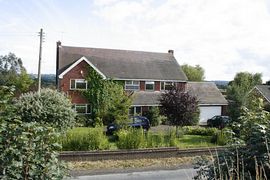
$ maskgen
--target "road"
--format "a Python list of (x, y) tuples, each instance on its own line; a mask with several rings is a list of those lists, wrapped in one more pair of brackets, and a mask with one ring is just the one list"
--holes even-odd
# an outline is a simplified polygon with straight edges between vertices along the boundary
[(194, 175), (196, 174), (196, 170), (190, 168), (188, 169), (166, 170), (150, 171), (139, 172), (125, 173), (108, 174), (100, 175), (83, 176), (79, 176), (75, 178), (70, 178), (73, 180), (124, 180), (128, 179), (135, 180), (181, 180), (191, 180)]

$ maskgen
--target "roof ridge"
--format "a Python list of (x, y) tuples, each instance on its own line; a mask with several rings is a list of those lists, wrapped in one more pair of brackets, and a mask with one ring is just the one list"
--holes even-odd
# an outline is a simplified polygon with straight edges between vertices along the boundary
[(60, 47), (76, 48), (89, 49), (105, 50), (120, 51), (134, 52), (147, 53), (163, 54), (170, 54), (168, 55), (172, 54), (167, 52), (162, 52), (146, 51), (135, 50), (121, 49), (105, 48), (89, 47), (72, 46), (69, 46), (61, 45)]

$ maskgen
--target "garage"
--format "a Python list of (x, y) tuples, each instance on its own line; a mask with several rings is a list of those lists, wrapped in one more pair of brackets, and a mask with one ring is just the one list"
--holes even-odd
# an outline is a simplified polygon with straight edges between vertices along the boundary
[(221, 115), (222, 111), (222, 107), (220, 106), (199, 106), (200, 111), (200, 115), (199, 124), (201, 125), (205, 125), (207, 124), (207, 120), (210, 118), (211, 118), (216, 115)]

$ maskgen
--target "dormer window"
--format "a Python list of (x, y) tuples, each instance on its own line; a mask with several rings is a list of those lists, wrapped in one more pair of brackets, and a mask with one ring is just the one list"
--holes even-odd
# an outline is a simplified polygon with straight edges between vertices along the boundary
[(87, 81), (84, 79), (71, 79), (70, 82), (70, 89), (73, 90), (86, 90), (87, 88)]
[(148, 91), (154, 91), (154, 85), (155, 85), (154, 81), (146, 81), (145, 84), (145, 90)]
[(134, 81), (129, 80), (125, 81), (125, 90), (130, 90), (135, 91), (139, 90), (140, 86), (140, 82), (138, 81)]
[(174, 85), (175, 87), (175, 83), (173, 82), (161, 82), (161, 91), (167, 90), (171, 90)]

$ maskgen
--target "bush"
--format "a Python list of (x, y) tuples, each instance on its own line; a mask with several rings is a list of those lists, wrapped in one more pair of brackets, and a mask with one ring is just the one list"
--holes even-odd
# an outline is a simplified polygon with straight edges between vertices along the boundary
[(186, 126), (182, 127), (182, 132), (183, 130), (184, 134), (189, 135), (197, 135), (208, 136), (212, 136), (216, 134), (219, 130), (216, 128), (210, 128), (206, 127), (208, 128), (197, 126)]
[(20, 116), (23, 121), (28, 122), (36, 122), (51, 126), (60, 130), (63, 131), (70, 127), (72, 127), (75, 123), (76, 112), (72, 109), (72, 105), (69, 99), (62, 93), (49, 89), (42, 89), (40, 95), (36, 92), (31, 92), (22, 94), (18, 100), (15, 105), (16, 114)]
[(164, 142), (164, 135), (162, 133), (154, 134), (153, 134), (149, 132), (146, 137), (146, 146), (147, 148), (162, 147)]
[(212, 135), (211, 139), (211, 143), (214, 143), (218, 145), (223, 146), (227, 144), (228, 140), (228, 136), (226, 132), (224, 131), (220, 131), (218, 132), (217, 132), (213, 135)]
[(62, 144), (62, 150), (67, 151), (77, 151), (96, 150), (101, 150), (108, 149), (110, 148), (109, 143), (107, 138), (103, 133), (103, 127), (91, 128), (85, 128), (79, 127), (81, 128), (75, 128), (68, 131), (66, 135), (61, 138), (60, 140)]
[(157, 126), (161, 124), (161, 122), (162, 118), (160, 116), (159, 107), (151, 107), (149, 111), (147, 112), (145, 116), (150, 120), (151, 127), (152, 126)]
[[(178, 138), (177, 139), (176, 131), (171, 129), (167, 131), (164, 137), (164, 143), (166, 147), (170, 147), (177, 146), (178, 142)], [(178, 133), (178, 137), (184, 136), (182, 135), (184, 134), (179, 134)], [(179, 132), (181, 133), (181, 131)]]
[(145, 138), (143, 129), (138, 129), (130, 128), (128, 129), (121, 129), (121, 130), (117, 132), (118, 140), (118, 141), (116, 144), (119, 149), (137, 149), (145, 147)]
[(58, 160), (58, 155), (57, 151), (61, 146), (56, 142), (58, 135), (53, 128), (38, 124), (39, 123), (33, 122), (25, 123), (20, 120), (16, 119), (12, 119), (10, 122), (3, 121), (0, 126), (0, 179), (62, 179), (66, 173), (66, 169), (64, 165)]

